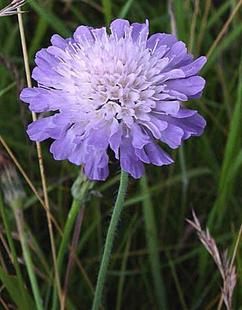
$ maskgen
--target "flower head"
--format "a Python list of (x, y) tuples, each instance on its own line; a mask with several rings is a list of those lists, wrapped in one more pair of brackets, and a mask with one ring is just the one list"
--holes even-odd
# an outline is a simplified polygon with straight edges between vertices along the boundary
[(144, 172), (144, 163), (150, 163), (158, 166), (167, 165), (173, 162), (169, 155), (158, 145), (159, 141), (174, 149), (180, 146), (182, 141), (192, 136), (200, 136), (205, 128), (205, 120), (195, 111), (184, 108), (182, 102), (195, 98), (199, 98), (206, 82), (197, 74), (207, 60), (204, 56), (195, 60), (187, 51), (185, 44), (172, 35), (160, 33), (148, 37), (149, 28), (148, 21), (144, 24), (134, 23), (130, 25), (127, 20), (117, 19), (110, 24), (111, 34), (107, 33), (106, 28), (95, 29), (87, 26), (79, 26), (74, 34), (73, 38), (63, 39), (58, 35), (54, 35), (51, 40), (52, 46), (41, 50), (37, 53), (35, 62), (37, 66), (33, 71), (32, 77), (38, 82), (38, 87), (24, 89), (21, 94), (21, 100), (29, 104), (30, 110), (36, 112), (48, 112), (52, 111), (52, 115), (39, 119), (28, 126), (28, 134), (31, 140), (42, 141), (48, 138), (54, 139), (50, 150), (56, 160), (62, 160), (66, 159), (75, 164), (84, 166), (84, 172), (90, 179), (103, 180), (108, 177), (108, 152), (113, 151), (122, 168), (135, 178), (141, 177)]

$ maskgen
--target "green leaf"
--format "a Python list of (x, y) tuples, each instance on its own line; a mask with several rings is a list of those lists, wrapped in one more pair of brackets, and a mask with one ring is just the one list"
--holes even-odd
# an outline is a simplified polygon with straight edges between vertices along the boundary
[[(24, 289), (19, 286), (19, 282), (17, 277), (12, 275), (6, 274), (4, 270), (0, 267), (0, 279), (3, 284), (8, 292), (10, 296), (15, 303), (17, 305), (18, 309), (31, 310), (35, 309), (35, 305), (32, 298), (31, 297), (28, 292), (27, 289)], [(24, 295), (23, 297), (23, 293), (24, 291)]]

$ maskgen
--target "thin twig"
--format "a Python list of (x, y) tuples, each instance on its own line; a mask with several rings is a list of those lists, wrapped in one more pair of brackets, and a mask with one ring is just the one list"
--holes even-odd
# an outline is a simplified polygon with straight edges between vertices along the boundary
[(5, 310), (9, 310), (9, 307), (8, 306), (2, 298), (0, 296), (0, 301), (2, 305)]
[(208, 58), (209, 58), (225, 33), (227, 30), (235, 15), (238, 11), (242, 3), (242, 0), (239, 0), (239, 2), (237, 4), (229, 17), (223, 27), (219, 33), (217, 37), (210, 48), (206, 56)]
[[(42, 153), (41, 146), (39, 142), (36, 142), (36, 146), (37, 150), (39, 167), (40, 171), (42, 185), (44, 197), (44, 201), (47, 212), (46, 211), (49, 232), (50, 238), (51, 248), (54, 266), (55, 276), (58, 294), (59, 294), (60, 302), (62, 298), (61, 295), (61, 288), (59, 276), (57, 266), (57, 262), (55, 248), (55, 243), (52, 225), (50, 214), (49, 210), (50, 210), (48, 195), (47, 189), (47, 185), (44, 168)], [(27, 48), (25, 35), (22, 15), (18, 13), (18, 19), (20, 34), (23, 53), (24, 63), (26, 75), (27, 83), (28, 87), (32, 87), (31, 77), (29, 64)], [(32, 117), (33, 121), (37, 121), (37, 118), (36, 114), (32, 111)], [(18, 8), (18, 12), (20, 13), (20, 9)]]

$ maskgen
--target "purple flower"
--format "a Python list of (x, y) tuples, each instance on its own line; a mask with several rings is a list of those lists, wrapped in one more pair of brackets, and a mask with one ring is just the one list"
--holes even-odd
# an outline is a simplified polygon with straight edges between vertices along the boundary
[(203, 56), (195, 60), (188, 52), (184, 43), (177, 40), (175, 36), (169, 34), (159, 33), (153, 35), (148, 38), (149, 27), (148, 22), (144, 24), (134, 23), (130, 25), (127, 20), (117, 19), (110, 24), (111, 34), (107, 33), (106, 28), (95, 29), (87, 26), (79, 26), (74, 34), (73, 38), (63, 39), (58, 35), (54, 35), (51, 40), (51, 46), (38, 52), (35, 61), (37, 66), (33, 71), (32, 77), (38, 82), (38, 87), (24, 89), (21, 94), (21, 100), (29, 104), (30, 110), (36, 112), (51, 112), (52, 116), (47, 116), (30, 124), (27, 132), (32, 141), (42, 141), (49, 138), (55, 139), (49, 150), (57, 161), (66, 159), (77, 165), (83, 165), (85, 173), (88, 178), (96, 180), (105, 180), (109, 174), (108, 166), (109, 158), (108, 153), (112, 150), (119, 161), (122, 169), (130, 174), (135, 178), (141, 177), (144, 172), (144, 163), (150, 163), (158, 166), (167, 165), (173, 162), (169, 155), (158, 145), (159, 141), (173, 149), (178, 148), (184, 140), (192, 136), (202, 135), (206, 122), (196, 111), (184, 108), (183, 103), (187, 100), (200, 97), (206, 81), (197, 74), (207, 60)]

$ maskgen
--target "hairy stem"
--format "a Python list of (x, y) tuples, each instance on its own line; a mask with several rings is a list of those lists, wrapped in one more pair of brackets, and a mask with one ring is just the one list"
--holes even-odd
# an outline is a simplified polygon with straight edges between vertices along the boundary
[(103, 254), (101, 264), (99, 271), (98, 277), (95, 294), (92, 309), (94, 310), (98, 310), (100, 307), (102, 296), (103, 291), (110, 259), (112, 249), (114, 240), (114, 238), (117, 227), (118, 222), (123, 208), (125, 196), (127, 188), (128, 180), (128, 174), (123, 171), (121, 173), (119, 189), (117, 199), (113, 211), (110, 224), (109, 226)]

